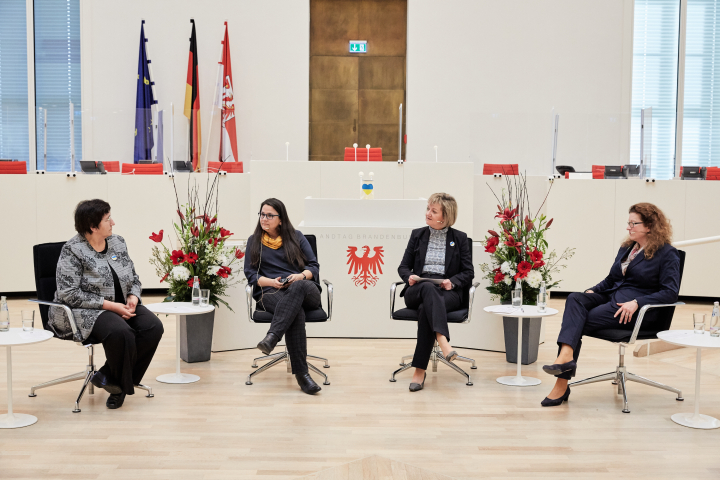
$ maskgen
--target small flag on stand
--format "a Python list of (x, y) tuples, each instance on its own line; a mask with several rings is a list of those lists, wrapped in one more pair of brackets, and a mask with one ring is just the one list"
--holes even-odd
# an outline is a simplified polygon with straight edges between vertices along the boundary
[(184, 107), (184, 114), (189, 120), (189, 150), (194, 172), (200, 170), (201, 138), (199, 85), (197, 51), (196, 33), (194, 20), (191, 19), (192, 29), (190, 41), (190, 46), (186, 86), (186, 91)]
[(223, 86), (219, 89), (220, 95), (215, 104), (222, 110), (219, 157), (220, 162), (238, 161), (236, 128), (231, 61), (228, 29), (227, 22), (224, 22), (225, 26), (222, 54), (222, 59), (220, 63), (220, 72), (219, 76)]
[(144, 25), (145, 21), (143, 19), (141, 26), (138, 69), (137, 78), (136, 107), (134, 151), (134, 163), (138, 164), (140, 160), (151, 160), (154, 143), (152, 123), (152, 106), (158, 102), (154, 99), (153, 87), (154, 83), (151, 78), (149, 67), (150, 60), (147, 59), (146, 44), (147, 40), (144, 33)]

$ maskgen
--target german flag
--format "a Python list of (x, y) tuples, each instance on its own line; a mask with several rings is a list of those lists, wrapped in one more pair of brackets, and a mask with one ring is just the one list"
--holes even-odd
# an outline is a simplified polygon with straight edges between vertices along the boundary
[(190, 41), (190, 46), (186, 86), (186, 93), (184, 107), (184, 114), (189, 120), (189, 150), (194, 171), (200, 171), (201, 145), (200, 109), (199, 86), (197, 51), (196, 33), (194, 21), (191, 18), (192, 29)]

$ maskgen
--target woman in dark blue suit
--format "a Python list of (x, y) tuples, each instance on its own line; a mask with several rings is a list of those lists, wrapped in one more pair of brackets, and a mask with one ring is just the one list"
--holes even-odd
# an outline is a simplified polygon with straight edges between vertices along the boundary
[[(426, 227), (413, 230), (398, 271), (399, 275), (406, 284), (400, 295), (404, 297), (407, 308), (418, 309), (418, 331), (417, 342), (412, 364), (415, 370), (410, 388), (413, 392), (420, 390), (424, 387), (425, 374), (435, 341), (437, 341), (444, 357), (451, 362), (458, 356), (449, 343), (450, 338), (447, 319), (447, 312), (459, 309), (463, 302), (464, 289), (471, 283), (474, 276), (474, 270), (471, 259), (470, 243), (466, 234), (451, 227), (457, 218), (457, 203), (453, 197), (444, 193), (437, 193), (430, 196), (426, 213)], [(439, 284), (428, 282), (419, 282), (420, 277), (442, 280)]]
[[(581, 344), (581, 335), (608, 328), (633, 330), (639, 309), (648, 304), (669, 304), (677, 301), (680, 281), (680, 258), (677, 250), (671, 245), (672, 227), (662, 211), (651, 203), (638, 203), (629, 208), (628, 237), (623, 243), (607, 277), (595, 286), (582, 293), (571, 293), (567, 300), (560, 333), (558, 338), (559, 354), (554, 364), (543, 366), (544, 371), (557, 377), (554, 388), (542, 402), (542, 406), (556, 406), (568, 399), (570, 392), (567, 381), (574, 376)], [(643, 322), (653, 322), (657, 313), (651, 309), (645, 316)]]

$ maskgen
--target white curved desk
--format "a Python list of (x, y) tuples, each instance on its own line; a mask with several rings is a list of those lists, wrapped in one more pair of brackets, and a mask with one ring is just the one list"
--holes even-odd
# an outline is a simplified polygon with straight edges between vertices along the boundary
[(32, 333), (28, 332), (24, 332), (22, 328), (12, 328), (7, 332), (0, 332), (0, 346), (5, 346), (7, 353), (7, 388), (8, 410), (7, 414), (0, 415), (0, 428), (18, 428), (28, 426), (37, 422), (37, 417), (27, 414), (14, 413), (12, 403), (12, 357), (11, 348), (14, 346), (21, 346), (44, 342), (52, 338), (53, 334), (51, 332), (43, 330), (34, 330)]
[(700, 399), (701, 369), (701, 348), (720, 348), (720, 337), (711, 337), (707, 331), (702, 334), (697, 334), (692, 330), (672, 330), (658, 333), (657, 336), (661, 340), (671, 344), (697, 348), (696, 359), (696, 371), (695, 398), (694, 413), (678, 413), (671, 416), (671, 418), (674, 422), (687, 427), (699, 429), (714, 429), (720, 427), (720, 420), (710, 416), (699, 413)]
[(211, 312), (216, 308), (212, 305), (204, 306), (193, 306), (191, 302), (166, 302), (160, 303), (145, 305), (148, 310), (157, 315), (162, 314), (171, 315), (175, 315), (176, 319), (176, 373), (165, 374), (155, 377), (157, 381), (162, 383), (179, 384), (193, 383), (199, 381), (200, 377), (193, 374), (187, 374), (181, 373), (180, 366), (180, 346), (181, 342), (180, 337), (180, 317), (184, 316), (202, 314)]

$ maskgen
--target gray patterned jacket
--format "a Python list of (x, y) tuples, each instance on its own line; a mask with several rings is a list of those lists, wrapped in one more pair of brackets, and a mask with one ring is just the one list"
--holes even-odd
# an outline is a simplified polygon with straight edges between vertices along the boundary
[[(111, 264), (120, 281), (124, 298), (131, 294), (141, 298), (141, 284), (128, 253), (124, 239), (116, 234), (106, 238), (108, 247), (106, 254), (95, 251), (83, 236), (76, 235), (63, 246), (57, 267), (56, 275), (57, 289), (53, 301), (65, 304), (72, 309), (80, 338), (75, 338), (76, 341), (85, 341), (94, 327), (95, 322), (102, 312), (103, 300), (115, 301), (114, 281), (109, 266)], [(64, 309), (57, 307), (49, 307), (49, 324), (59, 338), (68, 339), (72, 338), (73, 332)]]

